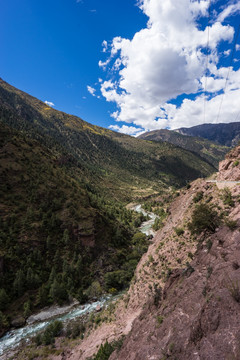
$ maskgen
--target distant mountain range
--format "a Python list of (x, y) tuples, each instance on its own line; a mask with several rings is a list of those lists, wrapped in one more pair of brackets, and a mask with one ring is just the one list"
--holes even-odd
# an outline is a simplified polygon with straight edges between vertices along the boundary
[(138, 137), (145, 140), (158, 142), (164, 141), (180, 147), (181, 148), (188, 150), (196, 154), (205, 160), (212, 164), (217, 168), (219, 161), (221, 161), (226, 153), (229, 149), (228, 147), (220, 145), (206, 139), (191, 136), (183, 135), (175, 131), (171, 131), (166, 129), (162, 129), (160, 130), (156, 130), (144, 133)]
[(198, 125), (193, 127), (187, 128), (180, 128), (175, 131), (183, 135), (196, 136), (204, 138), (218, 143), (227, 146), (232, 147), (237, 145), (240, 139), (240, 122), (231, 122), (233, 123), (206, 124)]

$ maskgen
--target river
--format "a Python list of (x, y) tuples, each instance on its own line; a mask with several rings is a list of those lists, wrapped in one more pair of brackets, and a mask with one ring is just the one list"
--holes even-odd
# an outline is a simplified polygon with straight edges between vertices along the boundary
[(146, 234), (147, 236), (152, 235), (154, 236), (156, 233), (152, 228), (156, 218), (158, 218), (159, 217), (155, 214), (150, 212), (145, 211), (140, 204), (139, 204), (132, 206), (130, 209), (149, 217), (150, 219), (142, 223), (139, 229), (142, 233)]
[(4, 354), (7, 350), (13, 349), (20, 345), (22, 340), (30, 339), (38, 333), (43, 330), (52, 322), (56, 320), (59, 320), (63, 322), (67, 322), (82, 316), (85, 314), (92, 312), (98, 307), (102, 307), (110, 298), (109, 296), (98, 301), (91, 303), (83, 305), (78, 305), (68, 312), (57, 316), (53, 315), (45, 321), (38, 321), (32, 324), (32, 323), (27, 325), (22, 328), (12, 330), (5, 334), (0, 340), (0, 356)]
[[(64, 307), (59, 307), (49, 308), (40, 312), (39, 314), (31, 316), (27, 321), (27, 325), (23, 327), (18, 329), (14, 329), (6, 333), (0, 340), (0, 359), (7, 359), (1, 356), (10, 350), (13, 350), (19, 346), (23, 340), (29, 340), (38, 333), (43, 330), (52, 322), (56, 320), (59, 320), (66, 323), (67, 322), (82, 316), (85, 314), (95, 311), (98, 306), (102, 307), (111, 297), (107, 296), (95, 302), (83, 305), (79, 305)], [(154, 222), (157, 217), (154, 213), (150, 213), (145, 211), (140, 204), (132, 206), (130, 209), (149, 217), (150, 219), (142, 223), (139, 229), (140, 231), (148, 236), (150, 235), (154, 235), (155, 233), (152, 228)]]

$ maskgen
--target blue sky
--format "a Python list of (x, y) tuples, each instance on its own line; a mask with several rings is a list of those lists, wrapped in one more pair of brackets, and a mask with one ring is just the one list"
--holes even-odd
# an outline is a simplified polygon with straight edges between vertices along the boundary
[[(211, 1), (209, 30), (207, 29), (208, 21), (209, 1), (171, 0), (142, 0), (138, 1), (132, 0), (48, 0), (11, 0), (0, 3), (0, 40), (1, 46), (0, 69), (0, 77), (11, 84), (44, 101), (52, 102), (55, 108), (78, 116), (91, 123), (134, 135), (143, 131), (164, 127), (175, 128), (182, 126), (190, 126), (205, 122), (230, 122), (236, 119), (240, 110), (239, 100), (240, 90), (240, 35), (238, 38), (231, 69), (229, 69), (232, 56), (233, 43), (239, 23), (240, 4), (236, 1)], [(229, 79), (225, 88), (227, 76)]]

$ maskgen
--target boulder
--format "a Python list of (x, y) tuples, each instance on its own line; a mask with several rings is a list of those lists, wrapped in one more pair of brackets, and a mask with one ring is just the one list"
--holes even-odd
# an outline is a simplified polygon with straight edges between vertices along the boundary
[(26, 321), (22, 316), (19, 316), (15, 318), (11, 321), (11, 326), (16, 328), (23, 327), (25, 325)]
[(103, 308), (99, 305), (97, 305), (96, 310), (95, 308), (96, 312), (100, 312), (102, 309)]

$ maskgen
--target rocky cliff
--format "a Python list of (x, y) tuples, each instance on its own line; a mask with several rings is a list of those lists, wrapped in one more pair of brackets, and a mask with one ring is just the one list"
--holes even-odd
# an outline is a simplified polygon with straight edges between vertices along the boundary
[(240, 180), (240, 146), (236, 147), (232, 151), (227, 154), (225, 160), (221, 161), (219, 165), (219, 171), (218, 180), (236, 181)]

